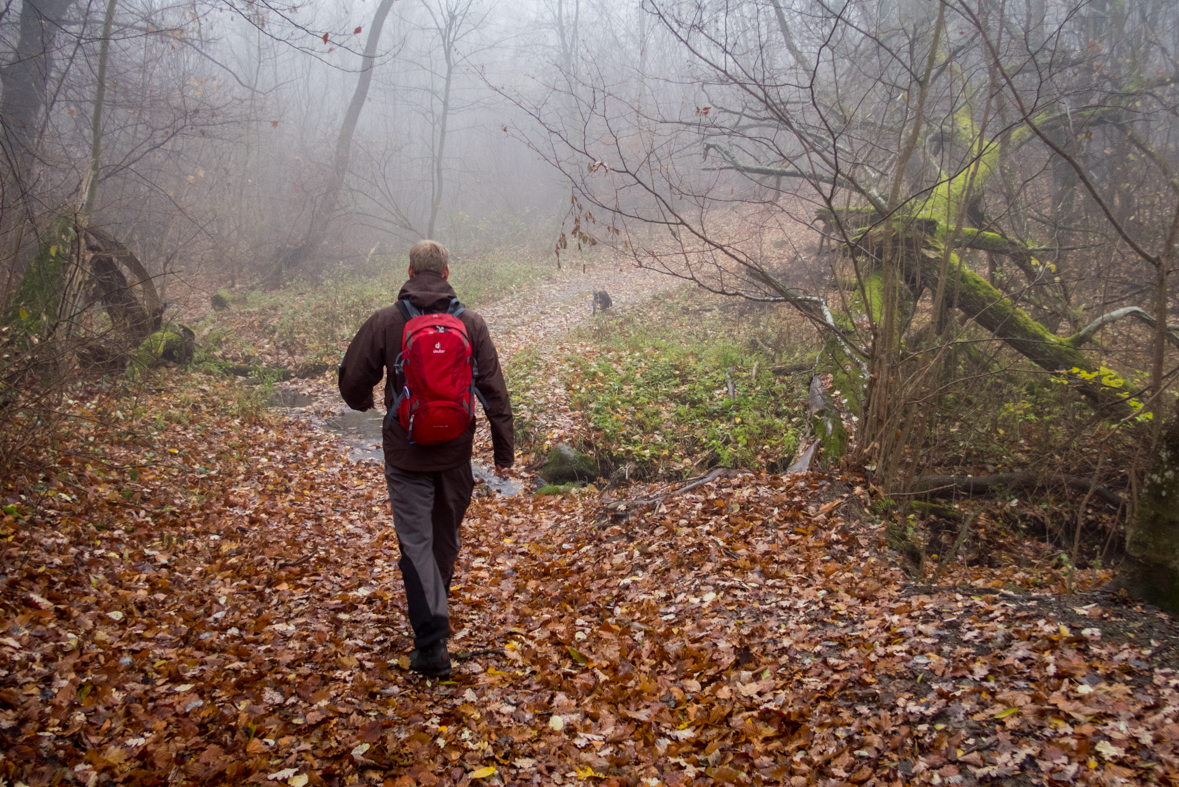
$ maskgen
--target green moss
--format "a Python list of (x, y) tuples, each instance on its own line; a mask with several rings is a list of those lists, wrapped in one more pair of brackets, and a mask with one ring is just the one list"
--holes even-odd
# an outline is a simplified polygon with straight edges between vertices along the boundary
[(1179, 412), (1170, 418), (1162, 433), (1150, 468), (1145, 478), (1138, 508), (1137, 523), (1127, 534), (1127, 552), (1136, 558), (1171, 564), (1179, 565)]
[(547, 496), (564, 495), (573, 491), (583, 488), (583, 485), (576, 483), (565, 483), (563, 484), (547, 484), (540, 486), (533, 494), (536, 496)]
[(914, 213), (915, 217), (935, 219), (938, 225), (937, 239), (945, 240), (947, 230), (958, 220), (962, 201), (969, 189), (976, 194), (981, 193), (997, 169), (1001, 147), (997, 142), (986, 140), (973, 122), (968, 102), (953, 115), (953, 123), (955, 134), (960, 143), (969, 147), (972, 157), (971, 164), (953, 177), (937, 185), (924, 203)]
[(558, 444), (550, 451), (539, 473), (542, 479), (551, 484), (563, 484), (584, 481), (591, 481), (599, 476), (598, 466), (590, 456), (565, 444)]
[[(834, 336), (829, 336), (825, 342), (819, 358), (817, 372), (832, 374), (832, 396), (836, 392), (845, 400), (848, 414), (861, 419), (867, 381), (863, 369), (856, 359), (850, 357), (845, 345)], [(840, 458), (846, 454), (849, 438), (848, 432), (844, 426), (840, 410), (829, 398), (828, 407), (812, 414), (812, 427), (819, 440), (826, 461), (831, 462)]]
[(843, 226), (849, 231), (859, 232), (866, 229), (879, 220), (879, 215), (873, 206), (852, 206), (833, 210), (825, 207), (820, 209), (816, 212), (816, 219), (829, 226)]
[(152, 334), (145, 339), (131, 356), (127, 375), (132, 379), (137, 379), (145, 370), (158, 366), (165, 361), (184, 364), (192, 360), (193, 354), (193, 339), (191, 331), (180, 325), (163, 329)]
[(883, 313), (884, 303), (884, 270), (878, 269), (863, 277), (863, 289), (858, 291), (851, 300), (850, 305), (853, 312), (860, 311), (866, 314), (874, 321), (878, 321)]
[(5, 319), (5, 324), (14, 327), (18, 327), (27, 335), (40, 335), (55, 324), (59, 315), (64, 284), (63, 271), (68, 260), (76, 233), (71, 219), (63, 216), (56, 219), (45, 234), (39, 249), (22, 278)]

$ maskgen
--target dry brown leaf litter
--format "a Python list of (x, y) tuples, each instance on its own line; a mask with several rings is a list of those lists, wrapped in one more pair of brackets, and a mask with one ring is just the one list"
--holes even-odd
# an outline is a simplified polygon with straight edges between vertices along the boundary
[[(452, 623), (456, 678), (442, 686), (418, 679), (397, 663), (411, 647), (380, 469), (348, 462), (339, 443), (295, 421), (266, 425), (234, 423), (193, 398), (190, 422), (170, 425), (166, 446), (137, 437), (131, 418), (95, 413), (107, 426), (78, 427), (76, 435), (109, 444), (109, 451), (64, 457), (51, 477), (17, 480), (5, 501), (20, 511), (5, 517), (1, 584), (0, 775), (8, 784), (205, 783), (312, 784), (621, 783), (964, 784), (990, 780), (1107, 784), (1173, 780), (1178, 706), (1175, 671), (1153, 662), (1150, 643), (1103, 635), (1121, 617), (1147, 615), (1066, 599), (1067, 623), (1055, 597), (1016, 595), (988, 587), (985, 568), (949, 578), (973, 589), (935, 590), (912, 586), (881, 547), (881, 533), (842, 521), (840, 512), (864, 499), (854, 479), (741, 475), (625, 513), (604, 510), (597, 496), (475, 500), (468, 518)], [(997, 584), (1018, 584), (1017, 572), (993, 572)]]
[[(1175, 781), (1179, 676), (1173, 671), (1175, 627), (1160, 614), (1023, 589), (1065, 587), (1061, 572), (991, 559), (950, 566), (935, 589), (910, 582), (873, 526), (843, 521), (868, 502), (856, 478), (753, 476), (723, 479), (658, 504), (605, 507), (600, 497), (476, 498), (468, 516), (452, 618), (455, 679), (442, 685), (421, 680), (402, 666), (411, 644), (383, 480), (377, 463), (354, 464), (338, 441), (296, 418), (264, 424), (236, 422), (221, 404), (233, 391), (212, 381), (193, 391), (173, 387), (142, 404), (142, 412), (170, 414), (164, 426), (97, 400), (77, 403), (78, 417), (54, 473), (6, 481), (0, 563), (0, 775), (6, 785), (247, 783), (267, 785), (552, 784), (1113, 784)], [(584, 320), (574, 282), (557, 292), (567, 305), (505, 329), (497, 340), (505, 357)], [(578, 428), (556, 384), (543, 382), (546, 435), (562, 440)], [(974, 550), (988, 550), (998, 539), (982, 514)], [(670, 489), (627, 489), (631, 499), (653, 499)]]

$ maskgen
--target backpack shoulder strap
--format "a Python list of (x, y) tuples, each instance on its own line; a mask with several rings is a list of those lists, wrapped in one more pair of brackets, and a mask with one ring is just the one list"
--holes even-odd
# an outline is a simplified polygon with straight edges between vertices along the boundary
[(415, 307), (406, 299), (397, 300), (396, 304), (407, 322), (411, 319), (422, 315), (422, 312)]
[[(412, 305), (408, 300), (403, 299), (396, 302), (397, 306), (407, 321), (416, 317), (425, 314)], [(457, 317), (466, 311), (466, 307), (455, 297), (450, 299), (448, 307), (444, 313), (453, 316)]]

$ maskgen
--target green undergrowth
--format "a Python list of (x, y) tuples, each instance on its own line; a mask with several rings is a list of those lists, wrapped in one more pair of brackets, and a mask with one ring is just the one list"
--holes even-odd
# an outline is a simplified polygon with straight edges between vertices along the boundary
[[(299, 280), (278, 291), (220, 292), (231, 308), (210, 313), (197, 331), (202, 344), (210, 347), (214, 357), (251, 364), (262, 350), (271, 352), (270, 362), (286, 366), (317, 363), (337, 363), (344, 347), (364, 321), (378, 309), (393, 304), (405, 279), (409, 260), (403, 256), (386, 260), (377, 273), (359, 274), (342, 268), (314, 283)], [(473, 309), (522, 288), (534, 286), (557, 270), (555, 264), (537, 254), (515, 249), (494, 251), (452, 260), (450, 282), (463, 303)]]
[(654, 298), (644, 310), (603, 317), (582, 333), (595, 349), (567, 359), (566, 383), (571, 395), (570, 406), (583, 417), (592, 448), (608, 466), (633, 462), (642, 476), (686, 477), (718, 465), (775, 471), (783, 469), (794, 460), (805, 423), (805, 376), (785, 371), (805, 364), (803, 346), (791, 344), (780, 323), (792, 317), (782, 309), (749, 308), (741, 302), (715, 300), (695, 291), (682, 291), (670, 296)]
[(499, 299), (512, 292), (534, 286), (559, 272), (548, 250), (541, 254), (512, 249), (502, 249), (485, 252), (477, 256), (463, 257), (452, 264), (450, 281), (461, 301), (469, 307), (475, 309)]
[(534, 348), (528, 348), (511, 357), (504, 365), (503, 369), (511, 399), (517, 451), (527, 454), (535, 450), (544, 439), (544, 434), (539, 422), (539, 416), (544, 410), (543, 396), (545, 384), (549, 376), (544, 369), (545, 361)]
[(1077, 395), (1072, 386), (1038, 370), (1007, 368), (1004, 373), (981, 376), (965, 367), (956, 371), (965, 382), (946, 387), (946, 393), (929, 400), (929, 427), (923, 443), (916, 449), (923, 458), (916, 465), (935, 468), (939, 472), (958, 472), (972, 474), (1026, 470), (1044, 470), (1087, 477), (1096, 471), (1102, 455), (1103, 474), (1122, 472), (1134, 462), (1135, 447), (1143, 437), (1146, 426), (1133, 419), (1115, 423), (1094, 417), (1092, 406)]
[(576, 483), (565, 483), (561, 484), (545, 484), (536, 489), (533, 493), (536, 496), (557, 496), (566, 494), (581, 489), (583, 485)]

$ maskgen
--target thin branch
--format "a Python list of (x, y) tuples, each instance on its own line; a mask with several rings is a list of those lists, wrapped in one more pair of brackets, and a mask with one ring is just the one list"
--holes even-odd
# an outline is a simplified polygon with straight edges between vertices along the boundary
[[(1074, 347), (1079, 347), (1091, 340), (1098, 330), (1105, 326), (1125, 317), (1133, 317), (1153, 328), (1157, 328), (1157, 321), (1155, 317), (1137, 306), (1128, 306), (1103, 315), (1094, 320), (1078, 332), (1064, 340)], [(1179, 347), (1179, 325), (1167, 324), (1165, 331), (1167, 339), (1172, 345)]]

